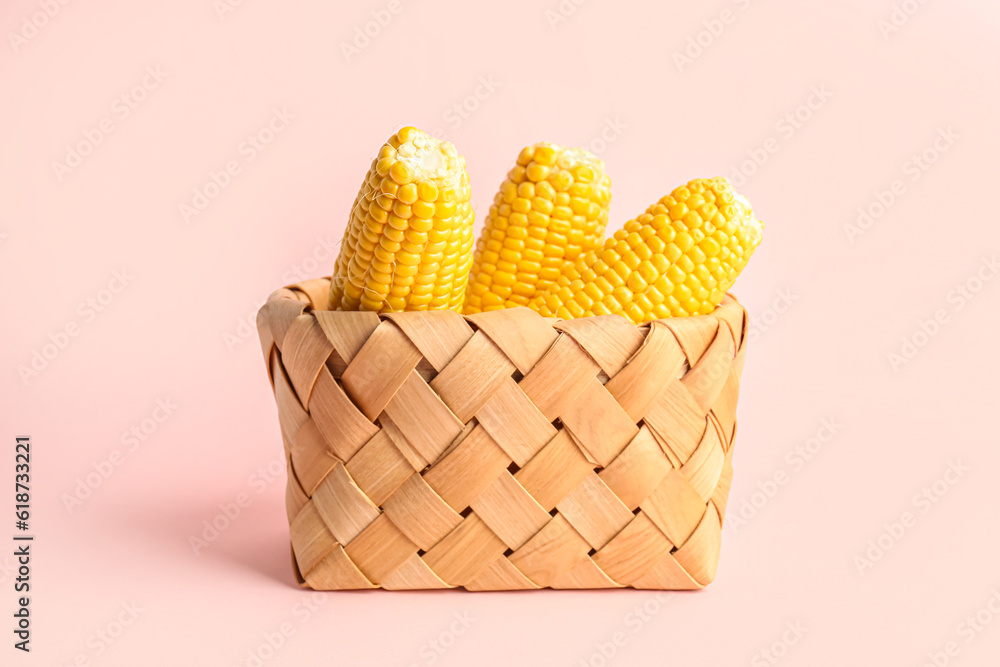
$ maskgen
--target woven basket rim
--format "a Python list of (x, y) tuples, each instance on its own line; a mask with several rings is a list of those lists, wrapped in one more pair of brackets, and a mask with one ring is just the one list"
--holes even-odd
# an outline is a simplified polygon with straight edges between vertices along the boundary
[[(351, 311), (330, 311), (325, 297), (316, 301), (316, 296), (325, 294), (331, 281), (330, 275), (306, 280), (273, 290), (258, 312), (263, 312), (264, 306), (273, 301), (289, 300), (302, 302), (306, 304), (302, 312), (317, 311), (335, 313)], [(715, 318), (721, 309), (734, 306), (746, 309), (733, 293), (727, 291), (722, 300), (711, 313), (678, 317), (663, 318), (647, 321), (640, 324), (634, 324), (618, 313), (612, 314), (635, 326), (642, 328), (648, 327), (652, 322), (663, 322), (675, 320), (696, 321)], [(480, 316), (492, 311), (486, 311), (473, 315), (469, 315), (450, 309), (438, 309), (440, 310), (381, 312), (377, 313), (381, 320), (390, 316), (405, 316), (433, 312), (452, 312), (462, 317), (468, 321), (470, 317)], [(554, 317), (538, 316), (554, 324), (566, 320)], [(536, 312), (526, 306), (519, 306), (509, 310)], [(315, 287), (327, 287), (326, 291), (317, 289)]]

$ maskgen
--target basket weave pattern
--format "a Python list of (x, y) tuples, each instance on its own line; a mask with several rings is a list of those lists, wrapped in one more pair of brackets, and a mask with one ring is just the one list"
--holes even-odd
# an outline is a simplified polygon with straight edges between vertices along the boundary
[(325, 311), (329, 279), (316, 279), (274, 292), (258, 316), (258, 330), (277, 405), (288, 470), (286, 501), (295, 571), (299, 582), (317, 590), (465, 588), (471, 590), (569, 588), (695, 589), (712, 582), (718, 564), (722, 523), (731, 481), (736, 406), (744, 356), (747, 321), (744, 309), (729, 295), (712, 315), (667, 319), (635, 327), (616, 315), (555, 322), (523, 307), (466, 316), (450, 311), (387, 313)]

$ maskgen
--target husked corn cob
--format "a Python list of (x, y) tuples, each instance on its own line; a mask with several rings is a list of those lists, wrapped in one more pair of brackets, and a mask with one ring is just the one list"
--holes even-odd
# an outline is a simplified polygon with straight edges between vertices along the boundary
[(438, 309), (461, 310), (472, 260), (474, 215), (471, 205), (470, 182), (464, 159), (449, 142), (439, 140), (414, 127), (404, 127), (389, 139), (373, 161), (353, 206), (349, 223), (344, 235), (331, 282), (330, 308), (338, 310), (367, 310), (380, 312)]
[(495, 197), (482, 232), (477, 242), (464, 310), (467, 314), (518, 306), (527, 306), (532, 297), (553, 285), (566, 267), (571, 265), (581, 254), (600, 246), (607, 223), (611, 183), (601, 160), (586, 150), (542, 142), (523, 149)]
[(661, 318), (710, 313), (722, 299), (761, 241), (763, 224), (754, 217), (749, 201), (736, 193), (727, 178), (695, 179), (678, 188), (629, 222), (604, 243), (603, 248), (585, 256), (563, 274), (556, 285), (534, 299), (531, 306), (544, 316), (557, 316), (564, 319), (586, 316), (619, 313), (635, 324)]

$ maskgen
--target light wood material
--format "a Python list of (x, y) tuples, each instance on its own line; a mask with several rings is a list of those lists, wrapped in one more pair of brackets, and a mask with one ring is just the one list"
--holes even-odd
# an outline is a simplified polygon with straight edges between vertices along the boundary
[(518, 549), (544, 526), (551, 518), (547, 511), (508, 473), (504, 472), (472, 502), (471, 508), (504, 543), (509, 549)]
[(729, 295), (713, 314), (632, 325), (616, 315), (557, 322), (524, 308), (463, 316), (451, 311), (382, 314), (326, 311), (327, 279), (316, 279), (275, 291), (257, 316), (267, 374), (274, 392), (289, 471), (286, 498), (295, 577), (304, 586), (320, 590), (380, 588), (396, 590), (464, 587), (470, 591), (593, 588), (692, 589), (704, 587), (715, 577), (732, 468), (737, 402), (749, 321), (743, 308)]

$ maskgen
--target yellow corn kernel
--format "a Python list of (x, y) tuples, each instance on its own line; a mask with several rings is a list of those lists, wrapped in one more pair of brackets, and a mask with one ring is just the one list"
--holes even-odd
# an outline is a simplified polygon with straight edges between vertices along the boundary
[(600, 248), (579, 258), (573, 266), (562, 271), (556, 283), (533, 299), (529, 305), (543, 315), (568, 319), (589, 308), (594, 314), (619, 313), (636, 324), (659, 318), (710, 313), (718, 305), (761, 241), (763, 224), (755, 218), (749, 202), (735, 192), (727, 178), (695, 179), (676, 189), (629, 222)]
[(450, 143), (436, 139), (414, 127), (403, 127), (385, 143), (372, 163), (356, 198), (334, 267), (328, 307), (337, 310), (371, 310), (381, 312), (408, 310), (449, 309), (461, 310), (472, 263), (474, 214), (471, 207), (471, 187), (464, 160)]
[[(476, 245), (470, 282), (487, 286), (485, 293), (470, 292), (466, 297), (464, 312), (471, 314), (489, 309), (521, 306), (538, 294), (550, 288), (578, 258), (599, 246), (603, 239), (611, 196), (611, 184), (601, 160), (585, 150), (543, 142), (524, 148), (518, 155), (516, 164), (499, 188), (489, 212), (484, 229)], [(499, 261), (514, 263), (517, 270), (500, 270)], [(485, 298), (486, 292), (502, 297), (501, 303)], [(490, 246), (491, 241), (499, 241), (504, 251)]]

